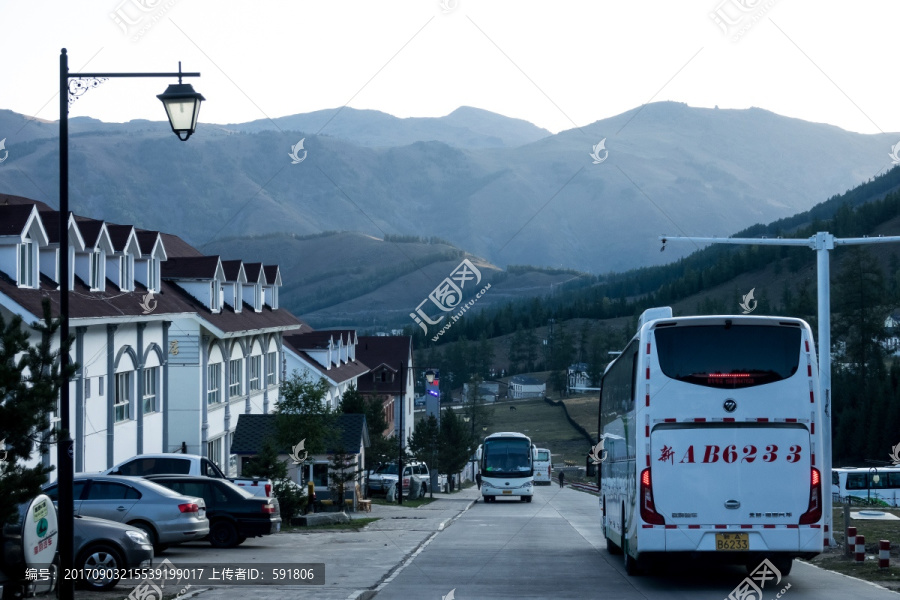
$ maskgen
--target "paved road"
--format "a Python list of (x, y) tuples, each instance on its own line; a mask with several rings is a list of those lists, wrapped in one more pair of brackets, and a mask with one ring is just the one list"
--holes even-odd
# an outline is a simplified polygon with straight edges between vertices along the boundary
[[(455, 600), (510, 599), (699, 600), (724, 600), (745, 577), (745, 570), (735, 567), (705, 569), (694, 564), (672, 565), (660, 576), (627, 577), (620, 556), (608, 555), (599, 525), (596, 496), (555, 486), (538, 488), (532, 504), (516, 502), (472, 503), (478, 495), (474, 488), (452, 495), (440, 495), (440, 501), (418, 508), (375, 505), (372, 515), (382, 518), (360, 532), (285, 533), (249, 540), (237, 548), (219, 551), (202, 542), (170, 549), (163, 556), (177, 566), (225, 566), (241, 563), (323, 562), (326, 566), (325, 586), (192, 586), (189, 595), (200, 600), (417, 600), (440, 600), (453, 589)], [(770, 582), (764, 589), (763, 600), (772, 600), (790, 583), (782, 598), (786, 600), (898, 600), (898, 595), (875, 586), (797, 562), (792, 573), (777, 586)], [(123, 582), (113, 593), (78, 593), (79, 600), (119, 600), (129, 595), (135, 584)], [(179, 590), (166, 588), (168, 595)], [(761, 600), (751, 596), (743, 600)]]
[[(506, 598), (527, 599), (569, 599), (602, 598), (606, 600), (724, 600), (746, 576), (744, 569), (735, 567), (703, 568), (691, 563), (671, 566), (659, 576), (630, 577), (625, 574), (621, 557), (608, 554), (598, 521), (597, 498), (588, 494), (554, 486), (538, 488), (532, 504), (515, 502), (477, 503), (440, 534), (399, 573), (377, 591), (376, 600), (440, 599), (454, 589), (455, 600), (473, 600)], [(787, 600), (824, 600), (854, 598), (869, 600), (897, 600), (897, 594), (866, 583), (797, 562), (792, 573), (777, 586), (771, 581), (763, 589), (763, 599), (770, 600), (785, 589), (781, 597)]]

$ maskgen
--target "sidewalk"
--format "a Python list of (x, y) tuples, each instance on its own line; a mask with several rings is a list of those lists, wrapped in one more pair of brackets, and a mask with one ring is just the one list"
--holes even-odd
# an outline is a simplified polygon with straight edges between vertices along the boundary
[(246, 600), (251, 597), (255, 600), (349, 600), (364, 600), (374, 595), (372, 591), (382, 582), (392, 580), (431, 539), (471, 506), (480, 495), (476, 487), (472, 487), (452, 494), (434, 493), (434, 502), (417, 508), (393, 505), (373, 505), (371, 513), (352, 513), (352, 518), (379, 517), (378, 521), (373, 522), (360, 531), (326, 531), (282, 533), (276, 536), (279, 546), (283, 546), (285, 562), (302, 562), (325, 563), (326, 584), (314, 586), (282, 586), (278, 585), (215, 587), (205, 586), (182, 597), (203, 600)]

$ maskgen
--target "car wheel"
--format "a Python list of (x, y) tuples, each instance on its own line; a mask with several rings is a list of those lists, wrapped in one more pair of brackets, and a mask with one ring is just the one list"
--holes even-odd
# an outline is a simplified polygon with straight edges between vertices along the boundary
[(116, 569), (124, 569), (125, 565), (118, 551), (108, 545), (95, 545), (83, 551), (76, 562), (77, 567), (83, 570), (85, 577), (80, 580), (80, 586), (88, 589), (102, 591), (110, 590), (118, 584), (118, 580), (114, 575)]
[(219, 520), (211, 524), (209, 537), (211, 545), (218, 548), (228, 548), (236, 546), (239, 538), (235, 527), (231, 522)]
[(423, 483), (420, 487), (419, 495), (419, 499), (421, 499), (425, 498), (427, 491), (427, 485)]
[(533, 497), (531, 496), (527, 496), (526, 495), (525, 500), (527, 503), (531, 503)]

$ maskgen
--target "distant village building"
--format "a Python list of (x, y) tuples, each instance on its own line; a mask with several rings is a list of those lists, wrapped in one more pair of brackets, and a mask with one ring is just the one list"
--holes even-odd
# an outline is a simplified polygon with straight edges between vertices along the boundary
[(403, 447), (414, 431), (414, 380), (412, 342), (411, 336), (359, 336), (356, 352), (357, 359), (368, 367), (368, 372), (358, 378), (358, 389), (364, 396), (381, 398), (387, 423), (385, 435), (400, 435), (400, 411), (403, 410)]
[(576, 363), (568, 367), (568, 375), (567, 380), (569, 392), (578, 392), (587, 391), (593, 387), (591, 378), (588, 372), (589, 367), (587, 363)]
[[(483, 382), (478, 385), (478, 400), (482, 402), (488, 402), (492, 403), (499, 399), (499, 390), (500, 384), (497, 382)], [(464, 383), (463, 388), (463, 402), (471, 402), (471, 383)]]
[(509, 386), (509, 397), (519, 399), (519, 398), (542, 397), (546, 394), (546, 383), (532, 377), (521, 375), (510, 377)]

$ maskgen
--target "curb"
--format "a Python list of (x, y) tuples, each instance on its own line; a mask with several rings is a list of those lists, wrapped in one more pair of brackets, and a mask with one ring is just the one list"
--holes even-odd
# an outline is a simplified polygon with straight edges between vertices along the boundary
[(388, 573), (374, 588), (363, 590), (358, 590), (352, 593), (347, 600), (370, 600), (374, 597), (400, 574), (436, 537), (436, 536), (454, 521), (461, 517), (463, 513), (470, 509), (477, 502), (477, 498), (468, 503), (468, 505), (456, 515), (445, 520), (440, 523), (437, 530), (416, 547), (400, 564)]

